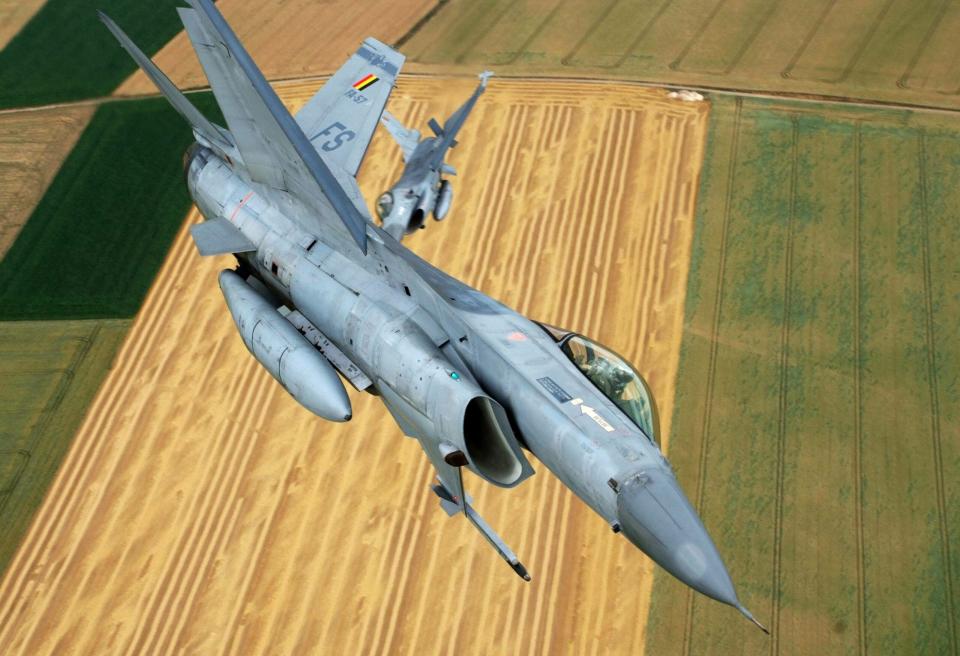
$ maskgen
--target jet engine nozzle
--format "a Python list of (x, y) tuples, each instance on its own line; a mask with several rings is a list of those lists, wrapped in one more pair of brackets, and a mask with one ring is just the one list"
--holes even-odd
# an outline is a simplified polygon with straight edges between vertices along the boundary
[(720, 555), (697, 514), (687, 499), (673, 475), (666, 470), (657, 468), (637, 473), (620, 485), (617, 502), (617, 515), (624, 535), (635, 545), (675, 577), (704, 595), (737, 608), (741, 608), (733, 583)]

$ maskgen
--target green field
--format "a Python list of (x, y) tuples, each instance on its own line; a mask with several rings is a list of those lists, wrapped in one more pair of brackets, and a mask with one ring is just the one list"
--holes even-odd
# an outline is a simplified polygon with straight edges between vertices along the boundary
[(102, 380), (105, 376), (129, 326), (128, 320), (103, 321), (0, 322), (0, 431), (0, 572), (4, 571), (50, 484)]
[(656, 574), (647, 654), (956, 654), (960, 572), (960, 260), (960, 123), (956, 119), (888, 111), (848, 111), (822, 105), (716, 98), (700, 194), (669, 458), (727, 561), (744, 603), (774, 631), (769, 639), (726, 607), (694, 594), (658, 569)]
[[(181, 155), (192, 141), (192, 133), (164, 99), (113, 102), (102, 104), (0, 265), (0, 320), (131, 317), (136, 313), (191, 203), (182, 176)], [(213, 110), (212, 94), (191, 94), (191, 99), (204, 109)]]
[(404, 45), (404, 51), (412, 61), (441, 65), (458, 64), (475, 70), (487, 65), (504, 74), (542, 74), (621, 78), (732, 89), (793, 92), (960, 108), (960, 3), (949, 0), (811, 0), (803, 3), (784, 0), (489, 0), (451, 0)]
[(0, 53), (0, 108), (24, 107), (107, 96), (128, 76), (136, 70), (136, 65), (96, 16), (96, 9), (102, 9), (126, 29), (130, 29), (138, 44), (147, 54), (155, 53), (183, 28), (171, 3), (136, 0), (48, 0), (45, 4)]

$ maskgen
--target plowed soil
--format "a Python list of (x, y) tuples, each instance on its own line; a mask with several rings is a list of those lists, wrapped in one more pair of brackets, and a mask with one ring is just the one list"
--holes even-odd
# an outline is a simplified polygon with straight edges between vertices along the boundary
[[(220, 296), (215, 277), (231, 258), (200, 259), (184, 226), (22, 546), (0, 584), (0, 652), (7, 654), (86, 653), (439, 653), (638, 652), (643, 648), (651, 577), (649, 562), (539, 466), (539, 474), (516, 490), (504, 491), (467, 481), (477, 506), (534, 574), (532, 583), (521, 582), (462, 518), (447, 518), (428, 489), (433, 476), (415, 441), (403, 437), (376, 398), (353, 393), (355, 420), (343, 426), (323, 422), (297, 406), (244, 349)], [(409, 245), (426, 258), (530, 316), (592, 335), (631, 358), (656, 391), (665, 420), (671, 417), (698, 180), (705, 138), (708, 105), (668, 100), (663, 92), (608, 85), (494, 80), (464, 130), (451, 162), (459, 171), (451, 216), (409, 239)], [(446, 117), (473, 88), (474, 81), (404, 78), (390, 108), (411, 126), (422, 127), (429, 116)], [(361, 181), (368, 199), (387, 187), (401, 167), (398, 148), (380, 134), (373, 144)], [(285, 85), (280, 93), (295, 106), (311, 95), (314, 86)]]
[(93, 114), (94, 107), (73, 106), (50, 110), (17, 112), (0, 115), (0, 204), (3, 208), (0, 218), (0, 259), (7, 251), (74, 145)]
[[(323, 2), (308, 0), (245, 2), (238, 0), (222, 0), (216, 4), (268, 79), (294, 78), (333, 72), (353, 53), (364, 38), (373, 36), (388, 44), (393, 44), (411, 29), (436, 4), (436, 0), (370, 1), (330, 0)], [(204, 87), (208, 84), (185, 32), (181, 32), (155, 56), (154, 60), (180, 88)], [(117, 89), (117, 95), (156, 94), (156, 88), (142, 72), (138, 71)], [(132, 37), (137, 34), (130, 25)]]

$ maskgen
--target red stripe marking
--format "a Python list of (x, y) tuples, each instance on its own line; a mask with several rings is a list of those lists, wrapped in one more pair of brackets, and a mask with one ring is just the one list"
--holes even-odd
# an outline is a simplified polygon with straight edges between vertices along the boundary
[(366, 76), (360, 80), (354, 83), (353, 87), (358, 87), (362, 85), (371, 78), (375, 76), (371, 73)]
[(251, 190), (240, 202), (236, 208), (230, 216), (230, 220), (232, 223), (239, 212), (244, 206), (252, 196), (255, 193)]

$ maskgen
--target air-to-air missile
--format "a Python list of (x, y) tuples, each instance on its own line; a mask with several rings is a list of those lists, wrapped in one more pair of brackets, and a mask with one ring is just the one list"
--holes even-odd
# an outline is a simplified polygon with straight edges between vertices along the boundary
[[(654, 399), (644, 379), (615, 352), (579, 334), (532, 321), (423, 261), (399, 242), (406, 233), (420, 226), (428, 211), (443, 219), (451, 198), (439, 175), (453, 173), (443, 158), (487, 83), (487, 73), (468, 102), (443, 125), (429, 121), (435, 136), (424, 140), (389, 117), (384, 121), (405, 152), (408, 166), (390, 194), (412, 195), (413, 203), (393, 197), (394, 208), (381, 208), (384, 228), (372, 222), (355, 178), (405, 58), (401, 54), (370, 37), (296, 115), (291, 117), (211, 0), (190, 0), (178, 11), (228, 125), (225, 129), (207, 120), (107, 16), (101, 19), (192, 128), (196, 142), (183, 157), (189, 192), (206, 220), (190, 229), (201, 255), (235, 254), (238, 266), (219, 275), (221, 289), (244, 343), (256, 359), (308, 410), (331, 421), (348, 421), (353, 413), (342, 379), (356, 389), (378, 395), (405, 434), (417, 439), (436, 470), (434, 490), (448, 514), (463, 514), (522, 578), (531, 578), (515, 554), (474, 509), (464, 489), (463, 468), (499, 487), (514, 487), (535, 473), (524, 453), (531, 452), (597, 514), (679, 580), (754, 619), (739, 600), (722, 559), (657, 445), (658, 423)], [(401, 204), (412, 213), (395, 214)]]

